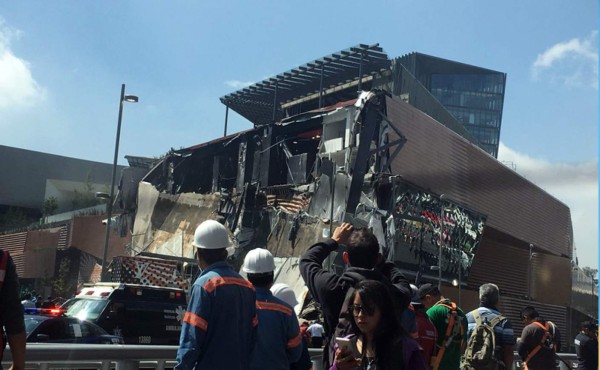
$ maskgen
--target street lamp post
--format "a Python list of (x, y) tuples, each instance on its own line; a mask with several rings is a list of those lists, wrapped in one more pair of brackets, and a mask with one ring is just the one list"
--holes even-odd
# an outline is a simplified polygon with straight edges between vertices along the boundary
[(111, 181), (110, 194), (107, 205), (107, 219), (102, 264), (101, 277), (101, 281), (106, 281), (108, 251), (112, 213), (112, 209), (114, 201), (114, 189), (115, 185), (117, 164), (121, 127), (123, 108), (124, 102), (138, 102), (138, 97), (133, 95), (125, 95), (125, 84), (122, 83), (119, 107), (118, 120), (114, 153), (114, 157), (113, 164)]
[(529, 252), (528, 281), (528, 299), (532, 301), (532, 291), (531, 286), (533, 278), (532, 265), (532, 259), (534, 254), (533, 251), (533, 244), (529, 244)]

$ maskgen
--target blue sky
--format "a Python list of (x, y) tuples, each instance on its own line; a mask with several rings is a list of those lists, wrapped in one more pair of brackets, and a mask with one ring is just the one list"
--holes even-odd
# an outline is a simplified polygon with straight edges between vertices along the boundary
[[(0, 7), (0, 144), (103, 162), (112, 161), (121, 82), (127, 84), (127, 93), (140, 96), (140, 103), (125, 105), (119, 163), (125, 164), (124, 155), (158, 156), (171, 149), (193, 145), (222, 136), (225, 108), (217, 99), (249, 83), (258, 81), (310, 61), (360, 43), (379, 43), (391, 58), (416, 51), (508, 73), (502, 129), (500, 159), (514, 161), (519, 172), (571, 207), (579, 258), (597, 266), (598, 227), (597, 192), (598, 147), (598, 2), (593, 0), (563, 1), (505, 1), (501, 2), (463, 1), (275, 1), (229, 2), (183, 1), (71, 1), (4, 1)], [(251, 127), (249, 122), (233, 113), (229, 121), (229, 133)]]

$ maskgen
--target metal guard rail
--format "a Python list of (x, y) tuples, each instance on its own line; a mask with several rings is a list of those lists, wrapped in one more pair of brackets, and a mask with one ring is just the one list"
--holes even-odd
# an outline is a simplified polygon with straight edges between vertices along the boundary
[[(177, 350), (178, 346), (156, 345), (117, 345), (83, 344), (48, 344), (28, 343), (26, 351), (26, 368), (43, 370), (60, 368), (81, 369), (98, 369), (107, 370), (111, 369), (122, 370), (130, 370), (142, 368), (162, 370), (174, 367)], [(309, 352), (313, 363), (313, 370), (322, 370), (321, 362), (323, 350), (310, 348)], [(571, 368), (576, 369), (577, 365), (576, 354), (560, 353), (559, 357), (567, 362)], [(4, 353), (2, 365), (6, 368), (10, 367), (11, 355), (8, 347)], [(516, 370), (522, 369), (521, 360), (516, 360), (511, 369)], [(569, 370), (561, 361), (556, 369)], [(515, 352), (515, 360), (520, 358)]]

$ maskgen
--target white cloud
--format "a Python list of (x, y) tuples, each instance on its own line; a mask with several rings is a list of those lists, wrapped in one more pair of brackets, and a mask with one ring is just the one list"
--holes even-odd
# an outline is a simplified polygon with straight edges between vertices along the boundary
[(228, 80), (230, 81), (226, 81), (225, 84), (231, 87), (237, 89), (241, 89), (249, 86), (255, 83), (252, 81), (248, 81), (232, 80)]
[(31, 72), (30, 65), (28, 62), (14, 55), (11, 49), (11, 40), (19, 38), (20, 32), (5, 26), (1, 18), (0, 21), (0, 110), (8, 108), (16, 108), (26, 106), (30, 106), (45, 97), (45, 89), (40, 86), (33, 77)]
[(598, 160), (575, 164), (553, 163), (531, 157), (513, 150), (500, 142), (498, 160), (505, 162), (512, 162), (515, 166), (518, 173), (543, 189), (565, 204), (570, 208), (574, 232), (574, 239), (580, 264), (597, 268), (598, 254)]
[(558, 80), (568, 85), (577, 86), (581, 86), (588, 85), (598, 89), (598, 31), (594, 30), (585, 38), (575, 38), (568, 41), (558, 43), (548, 48), (542, 53), (538, 55), (532, 66), (532, 75), (535, 80), (543, 74), (553, 80)]

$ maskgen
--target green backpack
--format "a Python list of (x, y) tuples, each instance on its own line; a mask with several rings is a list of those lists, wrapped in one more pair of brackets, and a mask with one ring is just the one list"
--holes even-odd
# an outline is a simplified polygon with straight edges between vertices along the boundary
[(498, 364), (502, 364), (501, 360), (496, 358), (495, 347), (495, 342), (494, 327), (506, 318), (499, 315), (490, 322), (481, 318), (478, 309), (472, 311), (476, 324), (471, 335), (468, 339), (466, 349), (461, 359), (460, 370), (494, 370), (498, 369)]

